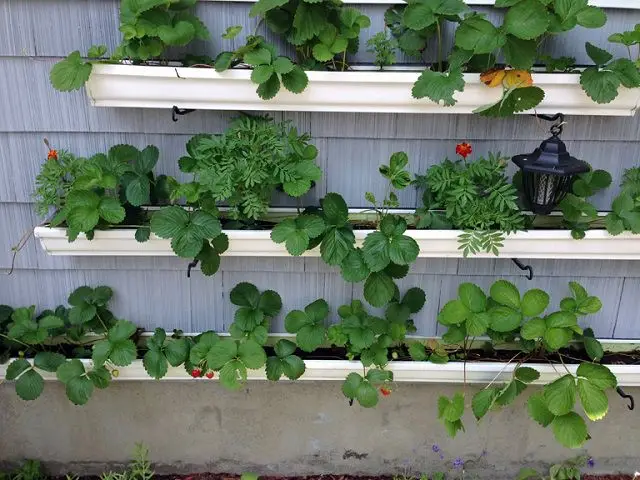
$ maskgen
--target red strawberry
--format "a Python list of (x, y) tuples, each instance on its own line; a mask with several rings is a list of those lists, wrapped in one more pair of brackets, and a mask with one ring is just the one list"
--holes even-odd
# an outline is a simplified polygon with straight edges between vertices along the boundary
[(201, 369), (198, 368), (194, 368), (191, 373), (191, 375), (193, 378), (197, 378), (201, 376), (202, 374), (202, 373)]
[(381, 386), (380, 391), (384, 397), (389, 396), (392, 392), (392, 390), (388, 388), (384, 387), (382, 387)]
[(214, 373), (213, 371), (209, 371), (206, 373), (206, 377), (209, 379), (215, 378), (214, 377)]

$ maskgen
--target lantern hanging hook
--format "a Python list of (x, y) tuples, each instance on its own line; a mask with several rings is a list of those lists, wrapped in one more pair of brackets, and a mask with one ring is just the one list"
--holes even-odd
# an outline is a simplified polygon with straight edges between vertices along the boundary
[(535, 117), (552, 122), (556, 122), (550, 127), (550, 131), (553, 136), (557, 136), (561, 135), (563, 131), (563, 126), (566, 124), (565, 119), (565, 115), (560, 112), (554, 115), (538, 114), (534, 114)]
[(524, 265), (520, 260), (516, 258), (511, 258), (512, 262), (521, 270), (523, 271), (527, 271), (527, 273), (526, 277), (528, 280), (532, 280), (534, 275), (533, 270), (533, 268), (529, 265)]

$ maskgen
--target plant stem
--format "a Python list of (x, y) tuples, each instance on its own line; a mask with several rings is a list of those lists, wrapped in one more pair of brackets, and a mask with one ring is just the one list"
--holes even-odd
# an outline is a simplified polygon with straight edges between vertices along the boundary
[(342, 64), (342, 71), (345, 71), (346, 67), (346, 48), (344, 52), (343, 51)]
[(106, 325), (97, 312), (96, 310), (96, 316), (100, 322), (106, 333), (107, 331), (108, 333), (108, 329)]
[(563, 366), (569, 375), (573, 375), (568, 368), (565, 363), (563, 359), (562, 354), (561, 355), (558, 351), (558, 356)]
[(264, 18), (260, 17), (254, 28), (252, 35), (253, 36), (255, 36), (257, 33), (258, 28), (259, 28), (263, 21), (263, 19)]
[(485, 389), (490, 387), (498, 378), (502, 373), (522, 352), (519, 351), (508, 361), (498, 373), (492, 380), (485, 388)]
[(438, 71), (441, 72), (443, 71), (442, 58), (442, 40), (441, 21), (439, 18), (436, 23), (437, 29), (437, 46), (438, 50), (437, 55), (438, 67)]
[(12, 341), (22, 345), (28, 348), (31, 348), (32, 346), (14, 338), (12, 338), (6, 335), (0, 333), (0, 337), (2, 337), (10, 341)]

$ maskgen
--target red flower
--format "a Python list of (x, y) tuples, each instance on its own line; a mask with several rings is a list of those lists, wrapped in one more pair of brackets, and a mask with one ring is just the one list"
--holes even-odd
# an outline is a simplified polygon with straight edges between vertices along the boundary
[(461, 143), (456, 146), (456, 153), (465, 159), (468, 156), (472, 153), (472, 148), (470, 144), (465, 142)]
[(384, 397), (389, 396), (392, 392), (392, 390), (386, 387), (382, 387), (381, 386), (380, 391)]
[(201, 369), (198, 368), (194, 368), (191, 373), (191, 375), (193, 378), (197, 378), (201, 376), (202, 374), (202, 373)]
[(58, 160), (58, 155), (57, 150), (53, 149), (50, 149), (47, 156), (47, 160)]
[(206, 373), (206, 377), (209, 379), (212, 379), (214, 377), (214, 373), (213, 371), (209, 371)]

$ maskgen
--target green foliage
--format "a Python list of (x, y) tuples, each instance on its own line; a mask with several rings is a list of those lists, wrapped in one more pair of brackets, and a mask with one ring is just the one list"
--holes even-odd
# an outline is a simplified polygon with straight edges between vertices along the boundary
[(108, 154), (97, 154), (87, 159), (77, 157), (65, 151), (58, 153), (43, 164), (40, 172), (36, 179), (36, 190), (37, 212), (41, 215), (46, 215), (50, 209), (56, 209), (56, 214), (51, 221), (52, 226), (66, 224), (69, 240), (74, 241), (80, 233), (84, 232), (88, 238), (92, 238), (94, 230), (103, 226), (116, 225), (124, 221), (128, 210), (132, 211), (135, 207), (151, 203), (153, 197), (157, 197), (156, 185), (160, 179), (155, 177), (152, 171), (157, 162), (159, 153), (156, 147), (148, 146), (141, 151), (131, 145), (116, 145), (109, 150)]
[(614, 59), (612, 54), (587, 42), (586, 47), (587, 53), (596, 66), (586, 68), (581, 74), (580, 79), (581, 85), (586, 94), (594, 101), (600, 104), (612, 102), (618, 95), (620, 86), (628, 88), (636, 88), (640, 87), (640, 71), (637, 64), (630, 59), (622, 58)]
[(373, 407), (378, 404), (379, 399), (378, 388), (388, 384), (393, 380), (393, 372), (377, 369), (370, 369), (364, 377), (357, 373), (353, 372), (348, 375), (342, 386), (342, 391), (345, 396), (351, 400), (357, 400), (360, 405), (367, 408)]
[(606, 217), (605, 224), (608, 232), (612, 235), (617, 235), (626, 230), (635, 233), (640, 233), (640, 167), (632, 167), (624, 171), (620, 194), (612, 201), (612, 210)]
[(258, 85), (257, 93), (264, 101), (274, 98), (283, 86), (292, 93), (301, 93), (306, 87), (308, 83), (308, 78), (304, 70), (299, 66), (295, 64), (287, 57), (277, 55), (275, 46), (265, 41), (263, 37), (253, 35), (247, 37), (246, 44), (232, 52), (226, 51), (219, 54), (215, 61), (215, 69), (220, 72), (228, 69), (240, 63), (249, 64), (253, 69), (251, 76), (252, 82)]
[(258, 16), (263, 17), (269, 29), (295, 47), (299, 64), (310, 69), (326, 68), (343, 70), (347, 67), (346, 60), (347, 53), (355, 53), (358, 49), (360, 30), (370, 26), (370, 19), (355, 8), (345, 6), (340, 2), (329, 0), (318, 0), (311, 2), (296, 0), (260, 0), (251, 8), (250, 17)]
[(403, 342), (407, 334), (413, 332), (415, 328), (410, 316), (420, 311), (424, 306), (426, 299), (424, 292), (418, 288), (411, 288), (401, 297), (397, 288), (386, 309), (384, 318), (370, 315), (359, 300), (354, 300), (350, 304), (339, 307), (338, 311), (340, 322), (328, 328), (328, 341), (334, 345), (346, 348), (348, 358), (359, 358), (365, 368), (373, 366), (383, 368), (388, 364), (390, 356), (390, 349), (394, 344)]
[(198, 184), (198, 193), (190, 203), (212, 199), (217, 202), (227, 202), (231, 209), (229, 216), (235, 219), (256, 219), (267, 212), (270, 200), (277, 187), (281, 185), (285, 193), (293, 197), (299, 197), (308, 192), (314, 182), (320, 179), (321, 171), (315, 162), (318, 153), (316, 147), (309, 143), (310, 138), (308, 134), (299, 135), (297, 129), (290, 127), (287, 122), (277, 123), (267, 117), (252, 117), (246, 116), (234, 120), (227, 132), (217, 135), (199, 135), (191, 139), (187, 145), (188, 156), (180, 158), (180, 167), (183, 172), (193, 174)]
[[(196, 39), (205, 40), (209, 39), (209, 31), (202, 21), (195, 15), (189, 12), (189, 8), (195, 6), (195, 0), (121, 0), (119, 29), (122, 34), (122, 41), (108, 60), (116, 61), (127, 59), (141, 61), (161, 57), (167, 48), (175, 46), (184, 46)], [(103, 45), (93, 45), (88, 51), (85, 60), (79, 51), (75, 51), (54, 65), (50, 73), (50, 80), (53, 87), (60, 91), (69, 91), (81, 89), (88, 80), (92, 71), (93, 62), (103, 59), (107, 53), (107, 47)]]
[(296, 334), (296, 342), (300, 349), (306, 352), (312, 352), (321, 346), (324, 342), (326, 338), (326, 334), (325, 321), (329, 314), (329, 307), (327, 303), (324, 299), (318, 299), (305, 307), (304, 311), (296, 310), (289, 312), (285, 318), (285, 328), (287, 332)]
[(588, 457), (584, 456), (579, 456), (561, 463), (552, 465), (549, 469), (548, 475), (543, 475), (534, 469), (530, 468), (525, 468), (521, 469), (517, 477), (517, 480), (580, 480), (581, 476), (581, 468), (585, 466), (588, 461)]
[(202, 21), (195, 15), (190, 13), (189, 8), (195, 5), (195, 0), (121, 0), (120, 13), (120, 31), (123, 37), (122, 41), (113, 56), (118, 59), (146, 60), (162, 56), (166, 49), (173, 46), (184, 46), (196, 39), (203, 40), (209, 39), (209, 31)]
[[(105, 388), (109, 384), (111, 377), (110, 370), (98, 364), (88, 371), (79, 359), (67, 360), (65, 354), (61, 353), (60, 345), (78, 345), (80, 354), (86, 352), (82, 346), (101, 342), (104, 334), (109, 326), (118, 324), (107, 307), (112, 295), (111, 289), (107, 287), (92, 288), (84, 286), (77, 289), (69, 296), (70, 310), (61, 306), (53, 310), (45, 310), (36, 316), (35, 311), (36, 307), (9, 309), (0, 318), (0, 326), (6, 325), (6, 335), (1, 332), (5, 329), (0, 327), (0, 336), (7, 339), (10, 353), (19, 349), (17, 358), (8, 365), (6, 379), (15, 382), (16, 393), (24, 400), (34, 400), (40, 396), (44, 388), (44, 375), (55, 374), (65, 384), (68, 398), (75, 404), (84, 404), (91, 397), (94, 387)], [(24, 358), (28, 354), (30, 359)]]
[(390, 29), (393, 36), (397, 39), (400, 50), (410, 56), (419, 56), (427, 47), (429, 41), (435, 36), (439, 37), (439, 33), (444, 27), (444, 22), (458, 22), (462, 20), (461, 14), (469, 9), (462, 0), (455, 0), (444, 2), (440, 0), (423, 0), (423, 1), (411, 3), (407, 5), (390, 7), (385, 13), (385, 23)]
[(268, 379), (272, 381), (278, 381), (283, 375), (292, 380), (296, 380), (305, 373), (305, 363), (300, 357), (294, 354), (296, 350), (296, 344), (285, 339), (281, 339), (275, 344), (274, 348), (275, 356), (268, 357), (266, 363), (266, 374)]
[(230, 302), (239, 307), (236, 311), (234, 317), (234, 322), (230, 325), (229, 330), (232, 338), (240, 340), (246, 339), (254, 341), (262, 346), (266, 343), (271, 319), (279, 314), (282, 307), (282, 302), (280, 297), (274, 290), (267, 290), (261, 293), (256, 286), (250, 283), (243, 282), (236, 285), (230, 292)]
[(191, 343), (187, 338), (177, 335), (167, 338), (166, 333), (163, 328), (156, 328), (154, 334), (146, 340), (148, 349), (143, 358), (143, 366), (148, 374), (155, 379), (159, 379), (165, 376), (168, 370), (168, 366), (176, 367), (181, 365), (186, 362), (189, 357)]
[(26, 459), (22, 465), (9, 473), (4, 474), (0, 471), (0, 479), (5, 475), (6, 480), (45, 480), (47, 477), (41, 464), (38, 460), (34, 460)]
[[(50, 81), (53, 87), (58, 90), (64, 92), (76, 90), (82, 88), (89, 78), (92, 71), (92, 63), (83, 59), (79, 51), (74, 51), (64, 59), (56, 63), (52, 68), (50, 74)], [(87, 54), (87, 58), (96, 60), (101, 58), (106, 52), (107, 48), (103, 45), (91, 47)]]
[(104, 365), (107, 361), (117, 366), (126, 366), (132, 363), (136, 359), (137, 353), (136, 345), (131, 338), (136, 334), (137, 328), (132, 322), (125, 320), (119, 320), (108, 331), (105, 339), (95, 343), (93, 347), (92, 357), (94, 364), (99, 366)]
[[(458, 298), (445, 304), (438, 317), (439, 323), (449, 328), (443, 336), (444, 341), (459, 344), (465, 351), (470, 338), (487, 334), (494, 342), (520, 340), (523, 354), (555, 354), (562, 360), (562, 350), (575, 340), (580, 340), (589, 345), (587, 353), (595, 362), (602, 357), (602, 349), (591, 331), (585, 332), (578, 326), (578, 317), (599, 312), (602, 306), (599, 298), (589, 295), (583, 287), (574, 281), (569, 284), (572, 296), (560, 301), (560, 310), (545, 314), (550, 302), (550, 296), (542, 290), (532, 289), (521, 295), (516, 286), (505, 280), (500, 280), (491, 285), (489, 297), (476, 284), (464, 283), (459, 286)], [(615, 376), (604, 366), (594, 363), (582, 362), (574, 375), (569, 373), (544, 386), (543, 392), (531, 395), (528, 401), (528, 411), (533, 420), (545, 427), (550, 426), (558, 442), (569, 448), (579, 448), (589, 438), (585, 420), (573, 410), (578, 397), (587, 418), (593, 421), (602, 419), (608, 411), (606, 390), (617, 387)], [(502, 386), (490, 385), (473, 396), (472, 409), (477, 420), (481, 420), (489, 411), (511, 404), (533, 382), (541, 376), (533, 367), (521, 366), (528, 356), (516, 363), (511, 381)], [(441, 397), (439, 404), (439, 416), (450, 435), (454, 436), (463, 426), (461, 419), (464, 412), (464, 399), (457, 397), (451, 400)]]
[(124, 471), (120, 472), (109, 471), (104, 473), (100, 476), (100, 480), (150, 480), (154, 477), (155, 473), (151, 468), (151, 464), (148, 458), (149, 454), (148, 448), (143, 443), (136, 443), (133, 455), (131, 461)]
[(425, 175), (416, 177), (416, 185), (425, 190), (422, 199), (424, 204), (416, 212), (416, 228), (454, 228), (466, 231), (459, 236), (460, 248), (465, 256), (481, 252), (493, 253), (497, 255), (504, 239), (504, 234), (524, 229), (525, 218), (517, 205), (517, 190), (508, 180), (505, 174), (507, 163), (506, 158), (490, 154), (488, 159), (481, 158), (473, 162), (468, 162), (464, 159), (453, 162), (447, 159), (442, 163), (430, 167)]
[[(420, 56), (430, 42), (436, 42), (437, 57), (416, 81), (411, 94), (416, 98), (426, 98), (449, 107), (456, 103), (454, 93), (463, 91), (465, 84), (462, 71), (490, 71), (495, 65), (497, 58), (505, 58), (507, 65), (522, 72), (530, 70), (541, 55), (538, 51), (538, 46), (543, 45), (546, 37), (571, 30), (578, 25), (589, 28), (599, 28), (607, 21), (603, 9), (587, 5), (586, 1), (507, 0), (495, 2), (497, 8), (507, 8), (502, 25), (496, 26), (482, 14), (470, 12), (463, 1), (421, 0), (407, 5), (390, 7), (385, 14), (385, 22), (398, 42), (399, 48), (407, 55)], [(513, 83), (498, 81), (489, 86), (503, 85), (503, 97), (496, 103), (477, 109), (476, 113), (492, 117), (503, 117), (534, 108), (544, 99), (544, 91), (528, 83)], [(446, 21), (457, 24), (453, 47), (447, 58), (443, 54), (444, 39), (442, 34)], [(618, 69), (627, 71), (626, 66), (620, 65)], [(556, 70), (556, 62), (551, 70)]]
[(598, 214), (597, 210), (587, 199), (607, 187), (611, 184), (612, 179), (610, 174), (603, 170), (592, 170), (586, 173), (579, 174), (572, 184), (572, 191), (559, 203), (559, 207), (563, 215), (563, 225), (567, 228), (571, 229), (572, 236), (577, 239), (583, 238), (590, 224), (598, 218)]
[(393, 65), (396, 61), (396, 54), (395, 52), (398, 47), (398, 43), (396, 39), (389, 36), (386, 30), (382, 32), (377, 33), (367, 41), (367, 52), (374, 54), (375, 56), (374, 64), (378, 66), (381, 70), (385, 67)]

